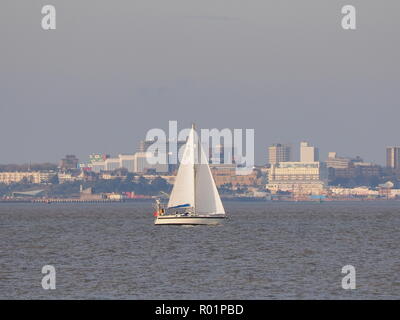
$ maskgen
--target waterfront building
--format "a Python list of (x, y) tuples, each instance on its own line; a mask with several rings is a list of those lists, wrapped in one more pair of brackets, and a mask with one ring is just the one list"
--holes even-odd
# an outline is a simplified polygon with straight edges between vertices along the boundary
[(356, 174), (357, 176), (366, 177), (380, 177), (382, 174), (382, 170), (381, 166), (378, 165), (373, 163), (363, 162), (354, 162), (353, 164), (356, 169)]
[(272, 165), (274, 165), (281, 162), (286, 162), (290, 161), (291, 154), (291, 150), (290, 146), (281, 144), (273, 144), (272, 146), (268, 147), (268, 163)]
[(382, 168), (374, 163), (364, 162), (363, 159), (357, 156), (356, 158), (346, 158), (337, 156), (336, 152), (329, 152), (327, 162), (326, 160), (326, 165), (329, 170), (329, 179), (331, 182), (337, 179), (345, 179), (364, 178), (379, 177), (382, 173)]
[(364, 186), (360, 186), (360, 187), (349, 188), (337, 187), (329, 187), (329, 192), (331, 197), (334, 198), (342, 198), (361, 197), (378, 197), (379, 195), (379, 191), (377, 190), (373, 190), (368, 187)]
[(121, 178), (117, 175), (115, 175), (107, 171), (105, 171), (100, 173), (99, 178), (103, 180), (111, 180), (118, 179)]
[(233, 187), (240, 186), (251, 186), (260, 184), (260, 179), (257, 170), (253, 170), (243, 171), (239, 170), (235, 164), (210, 164), (210, 169), (217, 187), (229, 184)]
[(119, 154), (118, 157), (114, 158), (109, 157), (102, 161), (101, 160), (90, 163), (91, 170), (98, 173), (102, 171), (112, 171), (118, 169), (124, 168), (128, 170), (128, 172), (139, 173), (143, 173), (149, 170), (153, 170), (156, 172), (168, 172), (168, 163), (160, 163), (153, 164), (150, 159), (155, 155), (149, 152), (138, 152), (132, 155), (126, 154)]
[(54, 172), (42, 172), (36, 171), (34, 172), (0, 172), (0, 183), (8, 184), (24, 182), (37, 184), (48, 183), (50, 182), (51, 178), (55, 176), (57, 174)]
[[(329, 171), (329, 181), (334, 181), (338, 178), (344, 178), (348, 179), (352, 178), (356, 176), (356, 172), (355, 168), (353, 164), (353, 159), (345, 157), (339, 157), (336, 152), (328, 152), (328, 158), (326, 161), (326, 165)], [(359, 160), (362, 161), (362, 159)]]
[(309, 143), (304, 141), (300, 143), (300, 162), (314, 162), (319, 161), (319, 151), (316, 147), (309, 145)]
[(77, 180), (82, 180), (84, 179), (84, 175), (82, 173), (80, 174), (67, 173), (63, 172), (59, 172), (58, 175), (58, 180), (60, 184), (68, 182), (79, 181)]
[(282, 162), (275, 165), (272, 165), (269, 171), (267, 188), (274, 192), (279, 191), (288, 191), (300, 194), (321, 194), (327, 185), (328, 179), (328, 171), (324, 163), (314, 161), (312, 162)]

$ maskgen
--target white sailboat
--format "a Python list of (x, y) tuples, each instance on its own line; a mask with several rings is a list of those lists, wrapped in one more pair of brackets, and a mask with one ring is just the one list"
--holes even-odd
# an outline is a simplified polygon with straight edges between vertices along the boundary
[(157, 225), (207, 225), (218, 224), (226, 217), (225, 211), (208, 164), (208, 160), (199, 140), (193, 124), (187, 140), (172, 192), (170, 196), (168, 204), (166, 208), (162, 206), (158, 199), (156, 203), (156, 218), (154, 223)]

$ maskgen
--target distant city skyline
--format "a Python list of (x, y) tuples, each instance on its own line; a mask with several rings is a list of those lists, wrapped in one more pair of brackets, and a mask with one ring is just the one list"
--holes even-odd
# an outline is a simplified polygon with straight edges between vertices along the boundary
[[(396, 164), (400, 161), (399, 152), (400, 148), (400, 144), (397, 146), (385, 146), (382, 151), (384, 155), (384, 160), (380, 163), (363, 157), (356, 153), (350, 155), (341, 153), (336, 150), (331, 150), (321, 156), (319, 146), (312, 145), (307, 141), (301, 140), (297, 145), (290, 143), (273, 143), (267, 146), (261, 148), (264, 152), (263, 161), (254, 163), (257, 165), (271, 164), (271, 151), (281, 153), (272, 156), (272, 164), (281, 161), (301, 161), (305, 162), (309, 161), (324, 161), (329, 160), (329, 154), (334, 153), (346, 158), (352, 158), (359, 157), (365, 159), (363, 160), (383, 166), (396, 168)], [(132, 155), (138, 152), (144, 152), (145, 140), (141, 139), (136, 147), (129, 151), (123, 152), (118, 151), (114, 153), (100, 151), (98, 152), (88, 152), (82, 155), (72, 152), (66, 152), (58, 158), (45, 159), (36, 161), (28, 159), (24, 161), (16, 162), (18, 161), (1, 162), (0, 158), (0, 165), (9, 164), (50, 163), (59, 163), (64, 160), (63, 157), (70, 155), (77, 156), (79, 163), (89, 163), (92, 156), (97, 154), (98, 155), (121, 156)], [(391, 150), (392, 161), (393, 165), (389, 165), (388, 159), (389, 155), (389, 150)], [(307, 154), (302, 161), (302, 152)], [(255, 153), (257, 153), (258, 149), (256, 144), (255, 149)], [(308, 151), (302, 151), (303, 148)], [(182, 145), (181, 141), (179, 147)], [(146, 146), (151, 145), (147, 143)], [(278, 158), (281, 160), (274, 160)]]
[(296, 1), (220, 1), (207, 0), (194, 2), (176, 0), (149, 2), (145, 0), (127, 1), (111, 6), (109, 1), (98, 0), (76, 1), (51, 0), (57, 11), (57, 29), (45, 31), (41, 28), (41, 1), (12, 0), (0, 2), (0, 39), (2, 43), (0, 62), (0, 163), (57, 162), (67, 154), (74, 154), (82, 160), (92, 153), (133, 153), (150, 128), (167, 128), (169, 120), (177, 120), (180, 128), (189, 127), (193, 121), (201, 128), (228, 128), (255, 129), (256, 164), (265, 164), (268, 145), (275, 143), (294, 145), (293, 154), (298, 154), (298, 144), (304, 140), (319, 148), (320, 159), (326, 159), (328, 152), (336, 152), (343, 156), (354, 157), (358, 155), (367, 161), (385, 165), (386, 146), (400, 145), (398, 125), (400, 93), (398, 89), (400, 44), (397, 40), (400, 28), (400, 2), (393, 0), (385, 1), (384, 10), (379, 2), (371, 0), (355, 0), (351, 3), (357, 8), (357, 30), (345, 31), (341, 24), (343, 2), (310, 0)]

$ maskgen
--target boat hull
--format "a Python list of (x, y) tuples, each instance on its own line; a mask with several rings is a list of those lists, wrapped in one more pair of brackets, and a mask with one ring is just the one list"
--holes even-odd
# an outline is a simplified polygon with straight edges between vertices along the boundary
[(182, 216), (168, 215), (163, 216), (157, 216), (154, 223), (156, 225), (216, 225), (222, 223), (226, 217), (224, 215), (206, 216), (208, 215), (200, 216)]

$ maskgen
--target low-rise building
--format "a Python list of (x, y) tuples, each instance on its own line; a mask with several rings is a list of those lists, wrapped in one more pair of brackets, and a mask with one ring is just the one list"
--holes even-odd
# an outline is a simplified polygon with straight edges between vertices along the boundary
[(329, 152), (328, 157), (326, 164), (329, 170), (329, 180), (333, 182), (338, 179), (353, 179), (358, 177), (363, 178), (379, 177), (382, 173), (382, 168), (378, 165), (371, 163), (365, 162), (359, 157), (354, 158), (338, 157), (336, 152)]
[(257, 170), (247, 170), (245, 171), (240, 169), (234, 164), (210, 164), (210, 168), (215, 182), (217, 187), (224, 185), (230, 184), (234, 187), (235, 186), (250, 186), (259, 184), (259, 176)]
[(58, 175), (58, 180), (60, 184), (68, 182), (72, 182), (85, 179), (83, 174), (75, 174), (67, 172), (59, 172)]
[(362, 186), (353, 188), (333, 187), (330, 187), (329, 190), (331, 196), (342, 197), (356, 196), (361, 197), (373, 196), (375, 197), (379, 195), (379, 191), (368, 188), (370, 187), (365, 186)]
[(9, 184), (23, 182), (25, 181), (29, 183), (40, 184), (45, 183), (49, 183), (52, 177), (53, 177), (57, 174), (54, 172), (41, 172), (37, 171), (35, 172), (0, 172), (0, 183)]
[(148, 152), (137, 152), (131, 155), (121, 154), (114, 158), (109, 157), (104, 160), (93, 161), (88, 165), (92, 171), (98, 173), (102, 171), (112, 171), (117, 169), (126, 168), (129, 172), (138, 173), (145, 173), (149, 170), (153, 170), (157, 173), (165, 173), (169, 171), (169, 167), (168, 163), (152, 163), (151, 160), (155, 160), (152, 154)]
[(328, 168), (341, 169), (345, 169), (349, 168), (350, 164), (352, 163), (352, 159), (351, 158), (343, 157), (339, 157), (336, 152), (329, 152), (328, 154), (328, 158), (326, 161), (326, 165)]
[(381, 176), (382, 172), (382, 167), (373, 163), (360, 162), (356, 162), (355, 161), (354, 166), (356, 168), (356, 172), (358, 176), (369, 177), (377, 177)]

